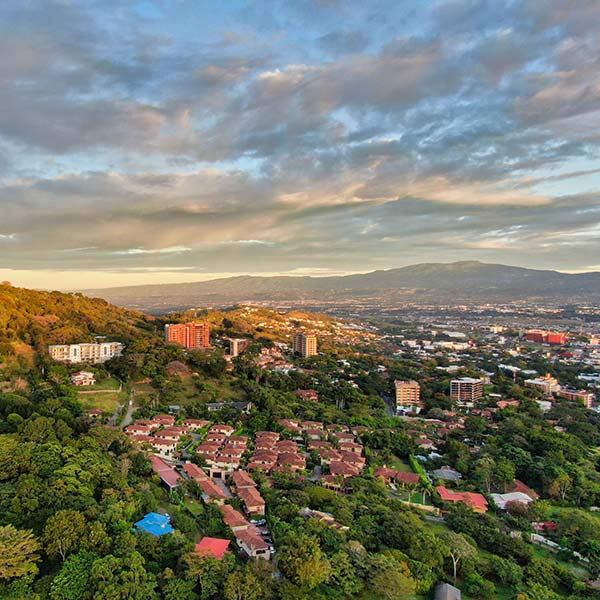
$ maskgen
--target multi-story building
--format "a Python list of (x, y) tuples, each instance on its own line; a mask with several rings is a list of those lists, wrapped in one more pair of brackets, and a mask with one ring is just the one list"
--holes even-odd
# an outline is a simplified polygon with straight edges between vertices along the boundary
[(526, 333), (526, 340), (536, 343), (547, 343), (553, 345), (562, 345), (566, 344), (567, 340), (566, 334), (558, 332), (551, 332), (543, 330), (531, 330)]
[(177, 344), (189, 349), (202, 349), (210, 347), (210, 325), (206, 322), (198, 323), (190, 322), (179, 324), (169, 324), (165, 325), (165, 341)]
[(418, 382), (412, 380), (408, 381), (400, 380), (396, 380), (395, 382), (396, 405), (397, 411), (420, 412), (422, 405), (420, 398), (420, 386)]
[(550, 396), (555, 392), (560, 391), (560, 385), (557, 379), (553, 377), (549, 374), (546, 374), (545, 376), (534, 379), (528, 379), (524, 382), (526, 386), (536, 388), (542, 391), (545, 396)]
[(302, 332), (298, 332), (294, 335), (293, 342), (293, 352), (299, 354), (304, 358), (317, 355), (317, 337), (315, 334)]
[(88, 343), (64, 345), (52, 345), (48, 348), (50, 357), (55, 361), (73, 363), (102, 363), (107, 361), (114, 357), (121, 355), (124, 345), (119, 342), (102, 342), (98, 343)]
[(451, 400), (463, 404), (472, 404), (479, 400), (483, 397), (483, 381), (480, 379), (466, 377), (457, 379), (451, 381), (450, 392)]
[(586, 390), (577, 390), (566, 388), (562, 388), (559, 393), (568, 400), (570, 401), (583, 403), (586, 408), (592, 408), (593, 403), (595, 399), (595, 395), (593, 393)]
[(246, 349), (248, 345), (248, 339), (237, 339), (231, 338), (228, 340), (229, 344), (229, 353), (231, 357), (236, 357)]

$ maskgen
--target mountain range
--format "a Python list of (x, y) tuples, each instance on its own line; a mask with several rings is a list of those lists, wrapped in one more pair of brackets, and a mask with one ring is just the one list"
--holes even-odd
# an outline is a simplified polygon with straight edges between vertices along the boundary
[(164, 312), (204, 306), (222, 306), (241, 303), (266, 302), (302, 305), (321, 302), (328, 304), (353, 301), (365, 303), (374, 302), (380, 305), (404, 302), (433, 304), (440, 303), (539, 301), (565, 303), (600, 301), (600, 272), (571, 274), (550, 270), (538, 270), (498, 264), (488, 264), (477, 261), (463, 261), (452, 263), (424, 263), (395, 269), (379, 270), (363, 274), (327, 277), (266, 276), (240, 276), (190, 283), (132, 286), (84, 291), (85, 295), (98, 296), (118, 305), (153, 312)]

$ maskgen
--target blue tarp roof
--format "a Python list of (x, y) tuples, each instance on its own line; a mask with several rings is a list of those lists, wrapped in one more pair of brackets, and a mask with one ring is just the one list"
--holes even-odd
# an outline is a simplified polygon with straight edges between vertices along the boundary
[(135, 527), (143, 530), (155, 536), (159, 536), (173, 532), (174, 530), (170, 523), (170, 519), (168, 515), (164, 515), (154, 512), (150, 512), (139, 521), (135, 523)]

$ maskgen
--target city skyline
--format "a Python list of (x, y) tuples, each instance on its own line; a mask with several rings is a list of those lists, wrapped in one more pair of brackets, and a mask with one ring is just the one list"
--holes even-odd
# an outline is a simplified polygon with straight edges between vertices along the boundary
[(225, 6), (204, 2), (130, 1), (25, 3), (9, 0), (0, 5), (0, 106), (0, 278), (31, 287), (82, 289), (142, 283), (175, 283), (242, 274), (335, 275), (394, 268), (416, 263), (472, 260), (574, 272), (600, 270), (600, 136), (600, 40), (597, 35), (600, 4), (586, 0), (571, 5), (557, 0), (492, 2), (461, 0), (423, 2), (307, 0), (265, 3), (235, 0)]

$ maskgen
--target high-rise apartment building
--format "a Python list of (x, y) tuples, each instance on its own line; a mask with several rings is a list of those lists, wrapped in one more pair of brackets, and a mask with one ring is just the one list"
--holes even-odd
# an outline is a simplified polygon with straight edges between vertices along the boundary
[(88, 343), (64, 345), (52, 345), (48, 347), (50, 357), (55, 361), (73, 363), (80, 363), (84, 362), (91, 363), (103, 363), (114, 357), (121, 355), (124, 345), (119, 342), (102, 342), (98, 343)]
[(457, 379), (451, 381), (450, 392), (451, 400), (460, 403), (471, 404), (479, 400), (483, 397), (483, 381), (480, 379), (466, 377)]
[(293, 342), (293, 352), (299, 354), (304, 358), (306, 358), (317, 354), (317, 336), (310, 333), (298, 332), (294, 335)]
[(396, 405), (397, 411), (406, 411), (418, 413), (422, 407), (422, 404), (420, 400), (420, 386), (418, 382), (411, 380), (407, 381), (403, 380), (396, 380), (395, 382)]
[(178, 344), (188, 349), (204, 349), (210, 347), (210, 325), (206, 322), (198, 323), (191, 322), (179, 324), (169, 324), (165, 325), (165, 341), (172, 343)]
[(246, 349), (248, 345), (248, 339), (239, 339), (231, 338), (228, 340), (229, 344), (229, 353), (231, 357), (236, 357)]

